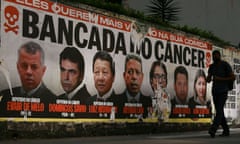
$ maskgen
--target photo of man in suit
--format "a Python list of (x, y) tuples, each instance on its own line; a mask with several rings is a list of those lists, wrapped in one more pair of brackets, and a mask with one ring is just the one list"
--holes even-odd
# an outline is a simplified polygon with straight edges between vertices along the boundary
[(82, 83), (82, 82), (84, 78), (84, 72), (85, 66), (84, 59), (82, 55), (78, 49), (74, 47), (66, 47), (60, 54), (60, 58), (59, 62), (60, 66), (60, 76), (62, 88), (66, 92), (57, 97), (59, 98), (57, 99), (77, 100), (81, 100), (80, 101), (81, 104), (85, 104), (87, 99), (90, 95), (88, 91), (87, 90), (86, 85)]
[[(47, 68), (45, 64), (45, 54), (43, 48), (38, 44), (32, 41), (22, 44), (18, 50), (17, 69), (21, 82), (21, 86), (16, 87), (12, 89), (13, 95), (10, 94), (10, 90), (5, 90), (0, 93), (3, 97), (1, 103), (1, 109), (5, 111), (5, 116), (18, 117), (22, 116), (27, 117), (48, 117), (48, 104), (54, 102), (56, 97), (46, 86), (42, 80), (43, 77)], [(13, 101), (17, 103), (22, 105), (22, 109), (20, 111), (16, 110), (15, 111), (11, 102), (8, 103), (8, 101)]]
[[(148, 110), (151, 106), (152, 108), (152, 101), (150, 96), (146, 96), (142, 94), (141, 89), (141, 87), (143, 80), (144, 75), (142, 71), (142, 61), (140, 57), (136, 55), (132, 54), (130, 54), (126, 56), (125, 63), (125, 70), (123, 73), (123, 75), (126, 87), (125, 91), (121, 94), (119, 96), (119, 102), (121, 103), (119, 107), (119, 112), (121, 116), (119, 117), (137, 117), (141, 116), (144, 118), (146, 118), (148, 114)], [(134, 106), (134, 105), (140, 109), (138, 110), (143, 112), (139, 113), (136, 113), (134, 114), (126, 112), (128, 111), (127, 108), (131, 109), (130, 107)]]
[(112, 87), (115, 77), (115, 65), (113, 59), (110, 54), (105, 51), (99, 51), (94, 55), (93, 60), (92, 69), (93, 71), (94, 83), (97, 93), (89, 98), (88, 103), (88, 105), (90, 105), (94, 106), (108, 109), (108, 111), (102, 112), (93, 112), (91, 116), (92, 117), (110, 117), (112, 107), (115, 111), (116, 109), (116, 102), (115, 104), (116, 99), (116, 95)]
[(95, 87), (98, 93), (90, 98), (90, 102), (92, 105), (93, 101), (102, 101), (113, 102), (114, 100), (115, 93), (112, 87), (115, 77), (115, 65), (111, 56), (107, 52), (103, 51), (100, 51), (96, 53), (93, 59), (93, 63), (92, 66), (93, 70), (94, 80)]
[(60, 66), (60, 77), (61, 85), (64, 91), (64, 93), (58, 96), (56, 100), (56, 104), (63, 107), (64, 111), (59, 111), (57, 108), (57, 112), (60, 112), (60, 116), (63, 117), (86, 117), (86, 102), (90, 95), (87, 89), (85, 84), (83, 82), (85, 72), (85, 67), (84, 58), (83, 56), (77, 48), (73, 47), (67, 47), (63, 49), (63, 50), (60, 54), (59, 64)]

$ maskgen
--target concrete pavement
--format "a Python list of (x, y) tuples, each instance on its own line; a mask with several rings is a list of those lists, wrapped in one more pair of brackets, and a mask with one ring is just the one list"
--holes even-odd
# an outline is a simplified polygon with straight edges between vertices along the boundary
[(240, 142), (240, 128), (235, 128), (230, 130), (232, 134), (228, 137), (220, 137), (217, 135), (221, 134), (221, 130), (218, 130), (218, 131), (215, 138), (211, 138), (208, 134), (207, 131), (190, 132), (172, 133), (165, 133), (150, 135), (152, 134), (146, 135), (139, 135), (117, 136), (111, 136), (91, 137), (79, 137), (69, 138), (47, 139), (26, 139), (8, 140), (0, 141), (0, 143), (7, 144), (41, 144), (45, 143), (50, 144), (131, 144), (167, 144), (165, 143), (174, 144), (183, 144), (181, 143), (188, 144), (211, 144), (215, 143), (220, 144), (235, 144)]

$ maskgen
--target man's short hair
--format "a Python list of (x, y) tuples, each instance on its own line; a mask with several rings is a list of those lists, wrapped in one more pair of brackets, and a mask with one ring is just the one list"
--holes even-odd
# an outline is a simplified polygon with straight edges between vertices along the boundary
[(81, 72), (82, 77), (84, 77), (84, 67), (85, 69), (84, 59), (82, 55), (78, 49), (74, 47), (66, 47), (60, 54), (60, 59), (59, 63), (61, 66), (61, 62), (62, 60), (66, 60), (66, 59), (74, 63), (77, 63), (79, 71)]
[[(129, 60), (136, 60), (137, 61), (142, 65), (142, 61), (140, 57), (137, 55), (132, 54), (128, 54), (126, 57), (125, 62), (125, 72), (126, 70), (126, 66)], [(142, 66), (141, 67), (141, 72), (142, 70)]]
[(113, 75), (114, 77), (115, 75), (115, 64), (113, 60), (113, 59), (110, 54), (105, 51), (98, 51), (93, 58), (92, 69), (93, 71), (94, 69), (94, 65), (96, 60), (98, 59), (108, 61), (110, 64), (110, 68)]
[(45, 61), (44, 63), (45, 59), (45, 54), (42, 47), (37, 43), (32, 41), (28, 41), (30, 42), (27, 42), (20, 46), (18, 50), (18, 58), (20, 54), (20, 50), (23, 49), (24, 49), (26, 53), (31, 54), (33, 54), (31, 55), (38, 53), (36, 52), (40, 52), (41, 56), (41, 60), (39, 61), (41, 61), (41, 65), (44, 65)]
[(188, 73), (185, 67), (183, 66), (179, 66), (175, 69), (174, 76), (174, 83), (176, 83), (177, 74), (184, 74), (186, 77), (188, 81)]

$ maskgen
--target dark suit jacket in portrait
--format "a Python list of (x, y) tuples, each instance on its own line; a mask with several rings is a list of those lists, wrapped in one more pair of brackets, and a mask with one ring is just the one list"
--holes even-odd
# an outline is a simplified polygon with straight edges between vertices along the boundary
[[(91, 96), (90, 95), (86, 87), (86, 85), (83, 85), (83, 87), (79, 89), (76, 93), (71, 99), (72, 100), (80, 100), (81, 105), (82, 104), (86, 104), (87, 99)], [(60, 95), (56, 98), (59, 99), (66, 99), (67, 101), (68, 98), (66, 94), (65, 93)]]
[(111, 97), (109, 97), (105, 100), (101, 99), (97, 99), (97, 95), (94, 95), (90, 97), (89, 98), (87, 101), (88, 106), (89, 105), (92, 105), (94, 101), (102, 101), (111, 102), (115, 102), (116, 100), (116, 95), (114, 91), (113, 91), (110, 96)]
[(56, 107), (64, 107), (63, 109), (66, 111), (61, 111), (57, 110), (57, 114), (56, 115), (57, 117), (68, 118), (73, 118), (88, 117), (87, 114), (87, 108), (86, 103), (90, 95), (86, 87), (86, 85), (83, 85), (73, 96), (70, 100), (67, 95), (65, 93), (60, 95), (56, 98), (56, 103), (58, 106)]
[(212, 112), (211, 107), (212, 109), (211, 105), (211, 101), (209, 100), (206, 101), (205, 104), (199, 104), (201, 103), (197, 101), (194, 96), (190, 98), (189, 101), (189, 105), (192, 111), (192, 113), (191, 117), (194, 118), (211, 118), (212, 113), (211, 110)]
[(170, 118), (189, 118), (191, 115), (191, 110), (188, 102), (185, 103), (187, 104), (180, 104), (176, 99), (176, 97), (174, 97), (171, 101), (171, 109)]
[[(117, 96), (113, 90), (112, 92), (108, 98), (106, 99), (98, 98), (97, 95), (94, 95), (90, 97), (89, 98), (87, 102), (89, 115), (90, 118), (110, 118), (111, 110), (112, 107), (114, 107), (114, 112), (117, 113), (116, 98)], [(97, 109), (100, 111), (95, 111), (95, 112), (91, 110), (91, 107), (99, 107), (95, 109)], [(104, 112), (100, 112), (102, 111), (98, 109), (100, 108), (105, 109)]]
[(13, 93), (13, 97), (11, 94), (9, 89), (7, 90), (2, 91), (0, 95), (2, 98), (0, 104), (1, 102), (1, 116), (14, 117), (23, 117), (27, 115), (27, 117), (51, 117), (51, 115), (49, 112), (49, 103), (54, 103), (56, 98), (56, 96), (42, 83), (39, 88), (35, 91), (33, 93), (29, 94), (24, 93), (22, 87), (16, 87), (12, 89)]
[[(134, 103), (139, 103), (139, 104), (142, 104), (142, 108), (143, 108), (143, 113), (142, 113), (143, 118), (146, 118), (148, 116), (148, 112), (150, 111), (148, 110), (149, 108), (152, 107), (152, 100), (150, 96), (146, 96), (141, 93), (140, 93), (140, 97), (138, 102), (128, 102), (128, 98), (126, 94), (126, 90), (123, 93), (117, 96), (116, 105), (118, 106), (118, 114), (117, 117), (120, 117), (120, 118), (134, 118), (131, 116), (131, 114), (128, 113), (131, 113), (130, 111), (131, 111), (131, 108), (129, 109), (129, 111), (127, 109), (129, 108), (129, 106), (125, 106), (126, 103), (130, 103), (130, 107), (133, 105), (134, 106)], [(128, 112), (126, 113), (127, 110)], [(131, 105), (131, 103), (133, 104)], [(128, 108), (125, 107), (128, 107)], [(132, 110), (133, 110), (133, 109)]]

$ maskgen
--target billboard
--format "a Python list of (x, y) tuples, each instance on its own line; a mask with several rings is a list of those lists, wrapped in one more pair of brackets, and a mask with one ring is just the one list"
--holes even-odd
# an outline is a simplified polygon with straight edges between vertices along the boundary
[(124, 19), (84, 9), (71, 7), (63, 4), (46, 0), (1, 0), (1, 15), (0, 82), (1, 110), (0, 117), (5, 120), (9, 118), (18, 119), (53, 119), (57, 121), (65, 119), (83, 121), (137, 121), (156, 122), (160, 121), (171, 122), (211, 122), (211, 106), (210, 97), (205, 78), (207, 69), (211, 62), (212, 44), (204, 41), (178, 33), (169, 32), (145, 25), (141, 26), (138, 22)]

